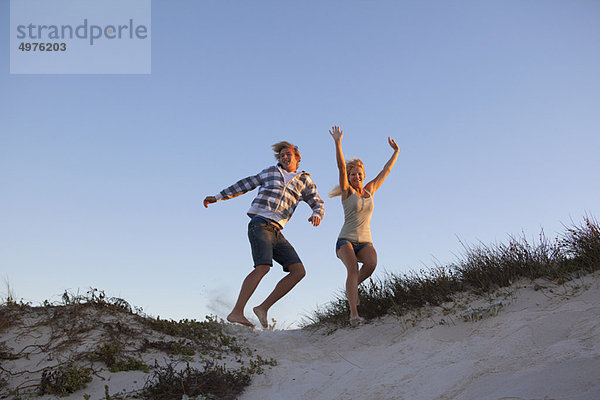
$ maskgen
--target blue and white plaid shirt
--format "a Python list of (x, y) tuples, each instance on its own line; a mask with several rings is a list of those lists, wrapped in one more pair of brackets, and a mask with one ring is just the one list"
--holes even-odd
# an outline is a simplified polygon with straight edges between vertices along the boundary
[(259, 187), (258, 194), (251, 204), (248, 214), (250, 217), (259, 216), (265, 216), (275, 221), (283, 228), (285, 224), (291, 217), (300, 201), (305, 201), (312, 208), (313, 216), (317, 216), (322, 219), (324, 215), (324, 203), (318, 194), (316, 186), (309, 174), (303, 171), (286, 183), (281, 169), (275, 165), (265, 169), (256, 175), (245, 178), (220, 192), (217, 198), (225, 200), (237, 197)]

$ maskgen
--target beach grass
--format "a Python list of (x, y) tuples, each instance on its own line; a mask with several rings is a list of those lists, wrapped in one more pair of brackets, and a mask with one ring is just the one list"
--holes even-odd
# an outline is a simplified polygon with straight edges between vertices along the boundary
[[(135, 397), (145, 399), (206, 398), (235, 399), (250, 383), (253, 376), (264, 373), (264, 368), (276, 365), (276, 360), (261, 357), (227, 330), (228, 323), (209, 315), (203, 321), (189, 320), (174, 321), (151, 317), (121, 298), (107, 297), (103, 291), (92, 288), (84, 295), (65, 292), (60, 303), (45, 303), (37, 307), (18, 301), (7, 282), (7, 296), (0, 300), (0, 334), (16, 328), (23, 332), (51, 332), (46, 336), (40, 337), (36, 344), (17, 350), (0, 341), (0, 398), (20, 398), (24, 396), (47, 394), (63, 396), (76, 392), (86, 398), (86, 387), (101, 374), (131, 372), (144, 375), (147, 383), (137, 390), (126, 393), (110, 393), (110, 386), (106, 385), (106, 398), (114, 399)], [(509, 237), (507, 243), (463, 245), (463, 252), (455, 263), (424, 268), (403, 274), (389, 273), (369, 279), (359, 289), (359, 314), (368, 321), (389, 315), (401, 316), (428, 306), (438, 306), (451, 301), (460, 293), (484, 295), (509, 286), (522, 279), (536, 280), (541, 278), (560, 284), (600, 269), (600, 226), (594, 218), (585, 216), (582, 223), (566, 226), (562, 234), (551, 240), (542, 231), (536, 240), (528, 240), (524, 234)], [(345, 295), (342, 291), (329, 303), (317, 310), (304, 321), (303, 328), (330, 327), (334, 330), (348, 325), (349, 310)], [(36, 370), (19, 371), (5, 367), (9, 363), (16, 365), (21, 360), (37, 357), (41, 354), (70, 354), (54, 362), (39, 361), (43, 366)], [(156, 363), (157, 357), (168, 362)]]
[[(456, 262), (446, 265), (436, 265), (428, 269), (421, 269), (402, 274), (387, 273), (381, 278), (374, 277), (364, 282), (359, 288), (359, 314), (368, 321), (387, 315), (403, 315), (410, 311), (429, 305), (436, 306), (451, 301), (456, 294), (467, 292), (478, 294), (485, 294), (501, 288), (509, 286), (519, 279), (528, 279), (532, 280), (543, 278), (558, 283), (562, 283), (580, 276), (600, 270), (600, 227), (596, 219), (587, 215), (580, 224), (571, 223), (560, 236), (550, 241), (542, 231), (535, 241), (528, 240), (525, 234), (518, 236), (510, 236), (507, 243), (467, 245), (463, 244), (463, 252)], [(302, 324), (303, 327), (319, 327), (324, 325), (339, 327), (348, 325), (349, 308), (345, 293), (341, 292), (333, 300), (306, 317)]]
[[(277, 365), (275, 360), (257, 354), (234, 335), (227, 332), (228, 324), (211, 315), (201, 321), (189, 320), (174, 321), (151, 317), (121, 298), (107, 297), (103, 291), (92, 288), (84, 295), (65, 292), (60, 303), (52, 304), (48, 302), (36, 307), (14, 300), (14, 292), (0, 304), (0, 333), (4, 339), (0, 343), (0, 398), (29, 398), (38, 395), (53, 395), (62, 397), (77, 392), (86, 397), (85, 391), (92, 380), (131, 371), (146, 383), (140, 388), (123, 393), (112, 388), (110, 382), (105, 386), (106, 398), (179, 399), (185, 396), (192, 398), (235, 399), (250, 382), (253, 376), (264, 372), (264, 367)], [(16, 346), (15, 331), (17, 336), (31, 336), (32, 344)], [(18, 367), (39, 359), (35, 370)]]

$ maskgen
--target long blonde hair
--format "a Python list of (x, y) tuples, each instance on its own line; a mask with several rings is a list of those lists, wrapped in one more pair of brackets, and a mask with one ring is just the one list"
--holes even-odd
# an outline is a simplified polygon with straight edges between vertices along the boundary
[[(363, 175), (364, 173), (364, 164), (360, 159), (356, 158), (345, 162), (347, 163), (346, 164), (346, 173), (348, 181), (349, 183), (351, 170), (355, 168), (361, 168), (363, 171)], [(338, 185), (330, 192), (328, 197), (331, 198), (342, 195), (342, 191), (340, 186)]]

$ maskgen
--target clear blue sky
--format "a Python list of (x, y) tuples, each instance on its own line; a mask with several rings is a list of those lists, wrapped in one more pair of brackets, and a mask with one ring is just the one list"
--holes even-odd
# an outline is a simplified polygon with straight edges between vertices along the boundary
[[(0, 277), (9, 281), (17, 297), (29, 301), (58, 300), (65, 289), (84, 292), (91, 286), (124, 298), (153, 315), (168, 318), (202, 318), (209, 313), (226, 316), (252, 263), (246, 233), (246, 211), (256, 192), (203, 209), (201, 199), (273, 163), (270, 144), (284, 139), (299, 145), (302, 155), (301, 168), (311, 173), (324, 198), (337, 181), (334, 146), (327, 130), (336, 123), (344, 129), (345, 155), (364, 159), (367, 177), (373, 177), (391, 155), (386, 136), (394, 137), (402, 150), (395, 168), (377, 194), (372, 229), (379, 260), (376, 276), (455, 261), (462, 248), (458, 239), (468, 243), (504, 241), (509, 233), (536, 236), (543, 227), (549, 237), (563, 230), (562, 223), (581, 220), (586, 212), (600, 218), (600, 2), (596, 1), (193, 1), (152, 1), (152, 75), (9, 75), (9, 1), (0, 2), (0, 66)], [(280, 325), (291, 325), (342, 290), (346, 271), (334, 253), (334, 244), (343, 220), (339, 198), (326, 201), (326, 216), (319, 228), (308, 225), (309, 207), (302, 203), (284, 232), (305, 262), (307, 277), (270, 312)], [(260, 286), (248, 306), (259, 304), (283, 274), (277, 265)]]

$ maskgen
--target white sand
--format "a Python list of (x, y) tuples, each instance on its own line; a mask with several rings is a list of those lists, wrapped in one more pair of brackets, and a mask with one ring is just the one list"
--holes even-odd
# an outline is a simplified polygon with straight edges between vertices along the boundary
[[(227, 331), (245, 339), (248, 346), (264, 357), (274, 357), (279, 364), (256, 377), (240, 398), (244, 400), (282, 399), (325, 400), (339, 399), (482, 400), (552, 399), (557, 400), (600, 400), (600, 272), (588, 277), (559, 286), (545, 282), (536, 282), (545, 288), (536, 291), (531, 283), (521, 282), (488, 298), (463, 297), (443, 307), (431, 307), (400, 318), (390, 317), (355, 328), (338, 329), (329, 334), (325, 328), (317, 330), (253, 331), (244, 327), (231, 325)], [(82, 399), (83, 393), (90, 394), (93, 400), (104, 398), (104, 385), (109, 384), (111, 394), (123, 389), (129, 391), (143, 386), (147, 375), (141, 372), (125, 372), (113, 374), (104, 372), (105, 382), (97, 378), (85, 389), (66, 399)], [(0, 342), (6, 341), (14, 348), (47, 336), (49, 332), (41, 330), (26, 337), (16, 337), (13, 331), (3, 332)], [(29, 359), (2, 363), (20, 369), (38, 369), (45, 364), (46, 354), (39, 354)], [(152, 364), (151, 357), (164, 359), (164, 353), (144, 356), (147, 364)]]
[[(498, 298), (471, 303), (471, 309), (460, 311), (458, 305), (446, 316), (442, 308), (432, 308), (420, 314), (432, 314), (413, 326), (413, 315), (400, 319), (390, 317), (355, 329), (350, 328), (339, 330), (328, 336), (322, 331), (312, 333), (303, 331), (260, 332), (250, 335), (250, 343), (278, 361), (278, 366), (256, 378), (240, 399), (246, 400), (271, 399), (325, 400), (334, 399), (399, 399), (514, 400), (521, 399), (600, 400), (600, 274), (582, 281), (572, 282), (565, 286), (534, 291), (531, 285), (502, 291), (510, 298)], [(482, 320), (464, 322), (463, 315)]]

